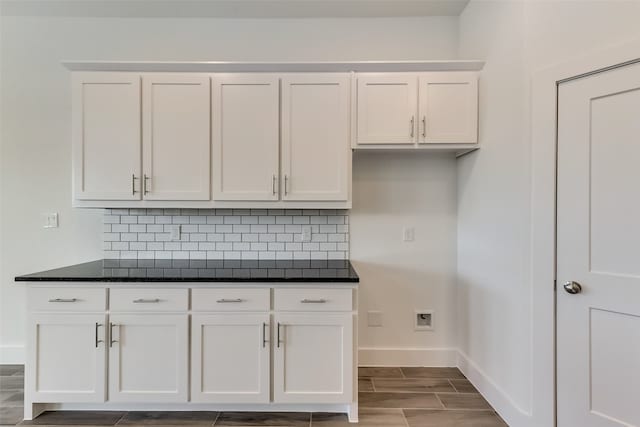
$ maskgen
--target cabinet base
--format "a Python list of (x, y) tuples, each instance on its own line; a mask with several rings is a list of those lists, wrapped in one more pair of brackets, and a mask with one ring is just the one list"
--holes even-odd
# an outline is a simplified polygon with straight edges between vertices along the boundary
[(112, 403), (108, 402), (99, 404), (95, 403), (80, 404), (72, 403), (25, 403), (24, 410), (24, 421), (31, 421), (43, 412), (49, 410), (66, 410), (103, 411), (107, 410), (120, 411), (223, 411), (246, 412), (320, 412), (343, 413), (347, 414), (350, 423), (358, 423), (358, 405), (356, 401), (349, 404), (222, 404), (183, 403), (169, 404), (160, 404)]

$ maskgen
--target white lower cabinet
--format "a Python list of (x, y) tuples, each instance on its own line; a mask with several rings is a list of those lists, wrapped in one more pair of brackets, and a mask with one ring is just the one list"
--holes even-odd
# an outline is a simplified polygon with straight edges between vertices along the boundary
[(157, 314), (112, 314), (110, 318), (109, 380), (109, 400), (116, 402), (186, 402), (188, 398), (188, 352), (189, 348), (188, 331), (188, 314)]
[(193, 314), (192, 319), (192, 387), (191, 400), (195, 402), (240, 403), (268, 403), (270, 398), (270, 314), (243, 314)]
[(274, 317), (275, 323), (275, 333), (273, 375), (274, 402), (283, 403), (346, 403), (352, 401), (353, 379), (353, 318), (351, 313), (276, 313)]
[(29, 334), (30, 350), (28, 356), (29, 371), (26, 376), (25, 387), (33, 402), (105, 402), (106, 355), (105, 344), (105, 314), (80, 314), (36, 313), (31, 316)]
[(86, 288), (42, 286), (29, 288), (29, 343), (25, 380), (25, 420), (33, 417), (35, 404), (77, 404), (96, 403), (91, 408), (119, 408), (121, 403), (128, 408), (142, 408), (168, 403), (206, 409), (206, 404), (215, 405), (217, 411), (223, 405), (254, 405), (261, 410), (272, 404), (295, 411), (307, 406), (346, 404), (351, 412), (356, 405), (354, 361), (354, 330), (353, 289), (326, 286), (306, 287), (217, 287), (179, 288), (173, 287), (138, 287)]

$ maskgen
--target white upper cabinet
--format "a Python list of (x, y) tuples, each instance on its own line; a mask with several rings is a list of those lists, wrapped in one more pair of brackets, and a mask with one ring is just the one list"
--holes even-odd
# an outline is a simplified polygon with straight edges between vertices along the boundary
[(349, 108), (350, 80), (349, 74), (339, 73), (303, 73), (295, 75), (287, 75), (282, 78), (281, 159), (282, 201), (345, 201), (349, 199), (351, 161)]
[(73, 77), (73, 168), (74, 197), (79, 200), (140, 200), (141, 150), (140, 110), (141, 112), (140, 76), (136, 74), (122, 73), (76, 73)]
[(420, 75), (419, 82), (419, 114), (420, 122), (419, 143), (477, 143), (478, 113), (478, 98), (477, 77), (475, 73), (459, 72), (434, 72)]
[(438, 72), (421, 73), (371, 73), (357, 74), (356, 110), (354, 115), (357, 121), (354, 133), (355, 148), (412, 148), (419, 147), (428, 148), (429, 144), (477, 144), (478, 114), (478, 95), (477, 72)]
[(263, 201), (278, 200), (279, 155), (279, 77), (267, 74), (222, 74), (213, 76), (212, 99), (212, 163), (213, 199), (223, 201)]
[(143, 77), (143, 175), (142, 185), (144, 198), (150, 200), (210, 200), (210, 82), (209, 76), (181, 74), (157, 74)]
[(416, 142), (417, 85), (417, 76), (413, 74), (390, 74), (358, 74), (357, 79), (357, 114), (356, 141), (357, 145), (366, 144), (412, 144)]

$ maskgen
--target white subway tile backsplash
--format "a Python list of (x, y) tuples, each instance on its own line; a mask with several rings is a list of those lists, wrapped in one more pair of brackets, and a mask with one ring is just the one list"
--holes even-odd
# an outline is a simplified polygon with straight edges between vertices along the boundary
[[(103, 237), (103, 249), (105, 258), (174, 259), (249, 259), (272, 260), (347, 259), (349, 255), (349, 223), (348, 212), (341, 210), (259, 209), (107, 209), (104, 214)], [(310, 242), (302, 242), (302, 226), (311, 227), (312, 234)], [(179, 224), (181, 234), (180, 241), (171, 241), (170, 230)]]

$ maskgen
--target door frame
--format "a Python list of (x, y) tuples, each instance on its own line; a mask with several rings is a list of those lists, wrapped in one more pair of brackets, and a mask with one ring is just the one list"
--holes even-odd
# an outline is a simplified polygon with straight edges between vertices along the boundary
[(558, 88), (561, 83), (601, 72), (640, 61), (640, 38), (593, 51), (532, 73), (531, 90), (531, 132), (530, 136), (531, 156), (531, 224), (530, 232), (532, 303), (532, 348), (536, 349), (532, 356), (532, 377), (531, 425), (557, 426), (556, 369), (556, 261), (557, 166), (557, 125)]

